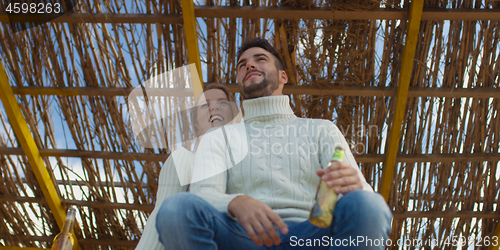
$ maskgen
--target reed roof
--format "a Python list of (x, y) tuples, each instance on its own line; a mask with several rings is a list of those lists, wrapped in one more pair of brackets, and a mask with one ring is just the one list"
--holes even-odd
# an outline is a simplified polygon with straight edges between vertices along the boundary
[[(158, 175), (171, 149), (144, 149), (135, 139), (130, 125), (126, 93), (150, 78), (153, 66), (171, 69), (189, 64), (180, 0), (114, 1), (81, 0), (74, 2), (74, 12), (90, 14), (83, 17), (70, 15), (28, 28), (4, 21), (0, 26), (0, 56), (11, 85), (58, 193), (65, 206), (74, 205), (79, 208), (79, 242), (83, 249), (128, 249), (134, 247), (155, 204)], [(500, 108), (500, 18), (500, 1), (426, 0), (419, 30), (393, 183), (388, 202), (394, 213), (392, 239), (440, 239), (438, 250), (444, 248), (447, 236), (492, 236), (500, 218), (499, 196), (500, 192), (500, 119), (498, 115)], [(229, 84), (231, 90), (237, 93), (235, 63), (237, 49), (246, 38), (261, 37), (269, 39), (282, 55), (290, 81), (284, 92), (289, 93), (296, 116), (333, 120), (345, 135), (368, 182), (379, 191), (394, 113), (406, 35), (409, 1), (354, 0), (222, 1), (194, 1), (204, 81)], [(0, 115), (0, 245), (49, 248), (53, 237), (59, 231), (52, 213), (3, 108)]]

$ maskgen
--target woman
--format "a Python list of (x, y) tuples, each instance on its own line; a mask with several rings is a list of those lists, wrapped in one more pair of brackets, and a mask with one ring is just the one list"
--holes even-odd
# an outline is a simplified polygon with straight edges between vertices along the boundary
[[(173, 152), (166, 161), (161, 170), (159, 178), (156, 205), (149, 217), (141, 238), (135, 250), (164, 250), (163, 245), (159, 242), (155, 224), (157, 212), (164, 200), (170, 196), (180, 192), (188, 191), (194, 164), (194, 153), (182, 147)], [(234, 99), (224, 85), (217, 83), (212, 83), (205, 86), (204, 92), (198, 99), (196, 105), (191, 114), (191, 118), (196, 139), (194, 150), (196, 150), (202, 135), (206, 133), (209, 129), (231, 123), (239, 122), (241, 116), (235, 103)]]

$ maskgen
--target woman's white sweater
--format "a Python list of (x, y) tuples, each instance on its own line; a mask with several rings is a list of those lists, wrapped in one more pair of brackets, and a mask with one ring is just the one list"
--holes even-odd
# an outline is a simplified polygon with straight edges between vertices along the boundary
[(189, 173), (194, 165), (194, 153), (182, 147), (173, 152), (168, 158), (161, 169), (158, 183), (157, 200), (154, 209), (148, 218), (147, 222), (140, 240), (135, 250), (164, 250), (163, 246), (159, 241), (159, 236), (156, 227), (156, 218), (158, 211), (164, 200), (170, 196), (180, 192), (187, 191), (189, 185), (182, 185), (179, 179), (183, 180), (183, 173)]

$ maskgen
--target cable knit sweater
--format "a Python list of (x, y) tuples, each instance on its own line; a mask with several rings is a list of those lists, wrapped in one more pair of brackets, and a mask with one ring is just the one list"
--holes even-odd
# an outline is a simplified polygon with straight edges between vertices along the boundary
[(190, 170), (194, 165), (194, 153), (182, 147), (173, 152), (166, 161), (162, 167), (159, 178), (156, 204), (154, 209), (148, 218), (147, 222), (140, 240), (135, 250), (162, 250), (164, 249), (163, 245), (159, 242), (159, 236), (156, 227), (156, 218), (158, 211), (164, 200), (170, 196), (180, 192), (187, 191), (189, 185), (181, 185), (180, 180), (186, 179), (190, 180), (190, 177), (183, 176), (183, 174), (189, 175)]
[(316, 169), (328, 167), (336, 145), (344, 146), (345, 152), (344, 161), (353, 166), (358, 172), (364, 182), (364, 190), (374, 191), (366, 182), (356, 163), (347, 143), (340, 131), (331, 121), (296, 117), (291, 109), (288, 96), (283, 95), (258, 98), (244, 101), (243, 105), (245, 113), (244, 123), (224, 126), (224, 129), (216, 129), (202, 138), (195, 157), (195, 169), (190, 191), (203, 198), (221, 212), (227, 213), (228, 204), (238, 195), (247, 195), (268, 205), (286, 221), (301, 222), (307, 219), (312, 206), (320, 179), (316, 174)]

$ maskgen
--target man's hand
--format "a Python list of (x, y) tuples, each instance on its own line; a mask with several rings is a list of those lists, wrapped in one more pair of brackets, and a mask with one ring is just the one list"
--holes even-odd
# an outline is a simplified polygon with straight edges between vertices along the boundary
[(243, 195), (235, 198), (228, 204), (228, 212), (237, 219), (237, 220), (244, 228), (252, 241), (259, 246), (261, 246), (263, 242), (268, 248), (273, 245), (279, 245), (281, 242), (280, 238), (274, 226), (276, 224), (283, 234), (288, 234), (288, 227), (283, 221), (281, 217), (277, 214), (267, 205), (248, 196)]
[(361, 178), (358, 172), (355, 168), (348, 164), (344, 162), (332, 161), (329, 167), (325, 169), (320, 169), (315, 172), (324, 182), (325, 180), (328, 187), (335, 187), (334, 191), (338, 194), (345, 194), (349, 192), (363, 188), (363, 183)]

